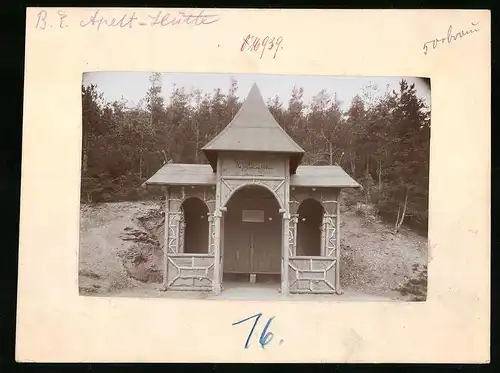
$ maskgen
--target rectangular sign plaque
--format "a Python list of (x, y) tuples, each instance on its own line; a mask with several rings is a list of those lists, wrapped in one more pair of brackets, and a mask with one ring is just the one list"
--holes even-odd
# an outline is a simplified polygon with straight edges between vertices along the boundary
[(242, 213), (242, 221), (245, 222), (264, 222), (264, 211), (260, 210), (243, 210)]

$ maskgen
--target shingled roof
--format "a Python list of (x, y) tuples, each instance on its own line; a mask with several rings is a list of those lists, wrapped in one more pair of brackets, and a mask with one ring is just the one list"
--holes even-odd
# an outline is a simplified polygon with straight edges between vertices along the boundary
[[(145, 185), (216, 185), (216, 177), (210, 165), (206, 164), (166, 164), (143, 184)], [(290, 179), (291, 186), (304, 187), (333, 187), (337, 188), (360, 187), (360, 185), (354, 180), (339, 166), (334, 165), (330, 166), (321, 166), (299, 165), (296, 174), (292, 175)]]
[(290, 155), (290, 171), (294, 174), (305, 152), (283, 129), (277, 122), (268, 109), (256, 84), (253, 84), (248, 96), (231, 122), (215, 137), (206, 145), (202, 149), (215, 172), (217, 160), (217, 153), (220, 151), (237, 151), (260, 152), (283, 153)]

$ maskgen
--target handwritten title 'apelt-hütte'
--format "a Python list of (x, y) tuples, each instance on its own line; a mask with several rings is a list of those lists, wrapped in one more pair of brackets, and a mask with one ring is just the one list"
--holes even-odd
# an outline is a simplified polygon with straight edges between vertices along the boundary
[(144, 16), (138, 16), (135, 11), (118, 13), (115, 11), (107, 13), (97, 9), (87, 17), (76, 19), (74, 20), (72, 16), (63, 11), (59, 10), (53, 14), (46, 10), (42, 10), (37, 13), (35, 28), (44, 30), (55, 27), (58, 28), (66, 28), (74, 24), (82, 28), (92, 28), (98, 30), (102, 28), (122, 28), (131, 29), (135, 27), (154, 27), (177, 26), (182, 25), (199, 26), (212, 24), (218, 22), (220, 18), (217, 14), (209, 14), (202, 10), (187, 12), (182, 11), (176, 12), (169, 12), (159, 11), (153, 14), (148, 14)]

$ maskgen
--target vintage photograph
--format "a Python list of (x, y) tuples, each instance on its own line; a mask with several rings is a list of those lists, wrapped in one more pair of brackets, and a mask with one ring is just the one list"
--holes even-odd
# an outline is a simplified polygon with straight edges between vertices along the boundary
[(78, 293), (83, 296), (163, 297), (204, 299), (267, 300), (426, 301), (427, 292), (427, 253), (431, 87), (428, 77), (388, 77), (162, 73), (156, 72), (88, 72), (82, 77), (82, 127), (81, 200)]

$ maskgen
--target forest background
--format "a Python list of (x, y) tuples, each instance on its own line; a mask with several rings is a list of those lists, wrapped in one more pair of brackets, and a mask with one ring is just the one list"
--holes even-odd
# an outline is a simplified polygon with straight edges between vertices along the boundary
[[(346, 110), (342, 110), (341, 102), (321, 89), (308, 103), (303, 100), (304, 88), (294, 87), (287, 102), (282, 102), (278, 95), (267, 102), (270, 111), (281, 126), (306, 152), (302, 164), (317, 165), (339, 165), (364, 187), (360, 190), (344, 193), (345, 204), (369, 207), (378, 216), (394, 225), (396, 232), (403, 224), (423, 234), (427, 234), (428, 218), (430, 124), (430, 109), (423, 98), (417, 96), (415, 86), (402, 79), (397, 89), (381, 91), (377, 85), (368, 84), (354, 97)], [(162, 197), (142, 187), (142, 183), (150, 177), (166, 162), (183, 163), (208, 163), (200, 149), (230, 122), (242, 104), (237, 95), (238, 82), (233, 79), (226, 93), (221, 87), (207, 93), (197, 89), (189, 91), (182, 87), (173, 86), (168, 104), (163, 98), (161, 73), (151, 73), (150, 86), (144, 98), (132, 107), (126, 100), (107, 102), (96, 84), (82, 85), (82, 112), (83, 126), (81, 203), (92, 203), (155, 199)]]

